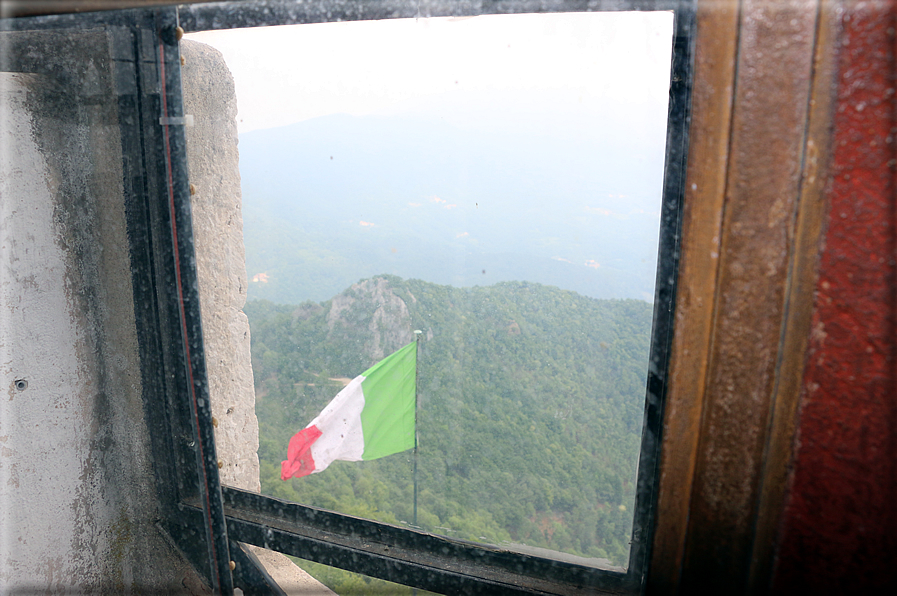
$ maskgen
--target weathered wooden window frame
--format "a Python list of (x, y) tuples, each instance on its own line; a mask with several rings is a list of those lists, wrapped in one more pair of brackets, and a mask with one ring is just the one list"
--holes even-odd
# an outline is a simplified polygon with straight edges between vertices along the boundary
[[(71, 29), (94, 26), (108, 30), (119, 102), (125, 194), (146, 414), (152, 437), (162, 526), (217, 593), (231, 594), (235, 585), (247, 593), (282, 593), (260, 565), (239, 543), (248, 543), (344, 569), (436, 592), (475, 594), (634, 594), (643, 591), (652, 542), (664, 400), (673, 325), (687, 142), (695, 16), (695, 0), (370, 0), (266, 0), (257, 2), (229, 2), (12, 19), (3, 23), (2, 29)], [(220, 485), (203, 349), (198, 284), (193, 243), (178, 41), (184, 31), (404, 17), (609, 10), (672, 10), (675, 17), (665, 173), (653, 331), (630, 560), (625, 573), (592, 568), (461, 541), (288, 502)]]

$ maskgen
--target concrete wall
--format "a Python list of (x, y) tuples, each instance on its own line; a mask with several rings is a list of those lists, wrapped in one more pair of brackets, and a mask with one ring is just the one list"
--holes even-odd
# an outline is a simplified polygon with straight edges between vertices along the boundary
[(203, 592), (198, 578), (154, 525), (158, 509), (143, 402), (122, 186), (121, 138), (107, 37), (102, 31), (71, 33), (10, 33), (0, 38), (0, 56), (20, 55), (43, 74), (0, 73), (0, 389), (0, 593), (28, 592), (122, 594), (144, 591)]

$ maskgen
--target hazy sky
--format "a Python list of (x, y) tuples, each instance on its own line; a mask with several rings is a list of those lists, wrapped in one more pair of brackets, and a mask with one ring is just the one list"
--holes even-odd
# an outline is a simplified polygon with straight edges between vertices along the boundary
[(644, 112), (665, 114), (669, 81), (673, 13), (610, 12), (387, 20), (272, 27), (194, 33), (187, 36), (220, 49), (234, 76), (238, 100), (239, 132), (275, 127), (334, 113), (359, 115), (419, 108), (424, 102), (457, 106), (459, 97), (496, 97), (507, 110), (541, 109), (546, 102), (607, 115), (610, 108), (617, 119), (636, 121)]

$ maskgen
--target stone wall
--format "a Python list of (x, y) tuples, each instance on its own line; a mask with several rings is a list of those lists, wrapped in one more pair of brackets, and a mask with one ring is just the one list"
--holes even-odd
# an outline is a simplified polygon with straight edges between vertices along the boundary
[[(237, 107), (233, 80), (220, 52), (204, 44), (183, 39), (181, 43), (183, 89), (186, 114), (193, 115), (194, 126), (187, 128), (189, 172), (191, 186), (196, 257), (200, 288), (203, 335), (213, 415), (217, 424), (215, 435), (217, 454), (222, 464), (221, 479), (223, 484), (259, 492), (258, 429), (250, 354), (250, 332), (247, 317), (242, 311), (247, 295), (247, 281), (242, 230), (242, 212), (236, 119)], [(329, 590), (281, 554), (249, 546), (271, 575), (289, 594), (332, 594)]]
[(206, 359), (213, 414), (218, 424), (215, 433), (217, 454), (223, 465), (220, 471), (222, 484), (255, 491), (259, 491), (258, 429), (250, 354), (249, 320), (242, 311), (248, 293), (242, 230), (242, 211), (236, 119), (237, 108), (233, 81), (220, 53), (206, 45), (185, 40), (181, 43), (183, 92), (185, 114), (193, 115), (194, 125), (186, 128), (197, 269), (200, 280), (201, 311)]

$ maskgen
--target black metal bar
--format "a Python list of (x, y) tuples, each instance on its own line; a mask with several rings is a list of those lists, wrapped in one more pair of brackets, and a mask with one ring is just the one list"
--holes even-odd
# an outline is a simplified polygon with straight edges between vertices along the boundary
[(157, 289), (164, 286), (165, 274), (160, 270), (157, 252), (161, 226), (151, 196), (158, 196), (155, 153), (148, 145), (154, 145), (153, 128), (150, 114), (159, 111), (147, 86), (154, 90), (157, 82), (152, 75), (147, 82), (147, 56), (140, 57), (140, 32), (152, 28), (152, 16), (132, 14), (136, 18), (128, 25), (110, 27), (113, 65), (117, 89), (122, 146), (123, 187), (130, 248), (132, 280), (134, 295), (135, 321), (138, 331), (145, 416), (150, 436), (156, 479), (156, 488), (164, 518), (175, 518), (180, 484), (176, 462), (181, 451), (172, 429), (173, 412), (171, 395), (175, 391), (164, 372), (172, 367), (166, 364), (168, 351), (164, 347), (168, 341), (161, 322), (162, 304)]
[(186, 138), (183, 127), (183, 110), (178, 41), (182, 32), (178, 26), (176, 9), (156, 9), (155, 14), (155, 38), (161, 100), (159, 123), (161, 127), (166, 175), (165, 200), (169, 208), (175, 268), (174, 287), (184, 367), (187, 376), (184, 399), (189, 403), (199, 485), (199, 495), (203, 513), (202, 527), (208, 550), (210, 579), (214, 592), (227, 596), (234, 592), (226, 524), (224, 518), (208, 383), (204, 358), (198, 284), (192, 226), (192, 213), (189, 195), (186, 149)]
[(148, 15), (153, 14), (145, 9), (136, 8), (124, 9), (126, 8), (110, 9), (100, 12), (78, 12), (73, 7), (66, 11), (60, 4), (59, 10), (49, 11), (31, 16), (27, 15), (18, 15), (15, 10), (3, 13), (3, 18), (0, 18), (0, 29), (9, 31), (20, 30), (69, 29), (74, 30), (81, 28), (88, 24), (93, 27), (100, 27), (110, 25), (126, 26), (141, 21)]
[(558, 12), (581, 12), (651, 10), (675, 10), (681, 7), (683, 0), (388, 0), (317, 0), (313, 2), (292, 0), (244, 0), (238, 1), (188, 5), (180, 7), (181, 26), (187, 31), (195, 31), (276, 25), (401, 18), (457, 16), (472, 16), (484, 14), (504, 14)]
[(126, 196), (129, 216), (129, 236), (132, 240), (132, 269), (136, 319), (139, 331), (145, 405), (153, 447), (154, 465), (162, 517), (158, 523), (178, 546), (180, 551), (208, 583), (212, 583), (213, 568), (207, 554), (208, 539), (201, 525), (193, 526), (182, 518), (179, 503), (181, 499), (198, 498), (201, 489), (196, 460), (196, 440), (190, 411), (187, 363), (183, 353), (184, 343), (177, 296), (177, 268), (172, 231), (172, 213), (166, 202), (168, 172), (163, 130), (159, 120), (162, 109), (157, 52), (158, 41), (154, 14), (149, 11), (129, 11), (122, 13), (104, 15), (108, 21), (117, 16), (131, 27), (135, 77), (137, 85), (136, 113), (122, 112), (123, 135), (139, 137), (140, 151), (123, 151), (124, 166), (134, 179)]
[(286, 592), (282, 589), (270, 575), (255, 555), (243, 545), (234, 541), (230, 541), (230, 552), (235, 564), (234, 575), (234, 584), (242, 590), (245, 596), (287, 596)]
[(498, 595), (568, 594), (572, 596), (590, 594), (611, 593), (556, 584), (554, 589), (548, 586), (549, 582), (526, 581), (511, 573), (495, 573), (488, 577), (477, 576), (472, 566), (460, 566), (454, 569), (437, 561), (435, 565), (421, 565), (409, 560), (371, 552), (367, 549), (353, 548), (335, 543), (329, 540), (316, 539), (244, 520), (228, 517), (228, 526), (231, 532), (252, 543), (263, 542), (273, 549), (351, 571), (443, 594)]
[[(0, 14), (4, 18), (15, 18), (77, 13), (81, 14), (86, 13), (104, 11), (119, 11), (129, 9), (178, 4), (177, 0), (82, 0), (74, 2), (70, 0), (4, 0), (0, 5)], [(190, 0), (194, 2), (210, 2), (215, 0)]]
[[(212, 575), (201, 526), (191, 527), (183, 522), (178, 505), (180, 499), (198, 496), (199, 489), (188, 401), (184, 399), (186, 374), (177, 304), (171, 295), (176, 280), (170, 211), (166, 207), (166, 173), (164, 144), (159, 118), (161, 111), (154, 20), (150, 11), (125, 11), (106, 14), (99, 24), (93, 15), (78, 15), (79, 26), (103, 26), (107, 32), (121, 135), (122, 185), (127, 226), (144, 407), (156, 479), (154, 483), (160, 506), (158, 527), (170, 537), (184, 556), (210, 584)], [(45, 18), (40, 20), (44, 31), (61, 31), (73, 27), (71, 19)]]
[[(465, 593), (477, 586), (483, 586), (486, 593), (507, 583), (528, 593), (572, 594), (579, 593), (623, 593), (631, 590), (626, 574), (518, 553), (495, 546), (458, 540), (297, 504), (229, 487), (223, 487), (229, 535), (232, 539), (288, 553), (299, 557), (404, 584), (435, 591), (447, 590), (451, 592), (466, 582), (460, 576), (467, 576), (471, 583), (461, 591)], [(401, 562), (402, 572), (396, 569)]]
[(680, 254), (681, 232), (688, 147), (688, 125), (690, 121), (694, 51), (696, 28), (696, 0), (682, 3), (675, 15), (664, 183), (655, 293), (655, 304), (646, 390), (646, 397), (630, 555), (629, 575), (633, 585), (643, 586), (648, 569), (654, 532), (663, 416), (673, 332)]

